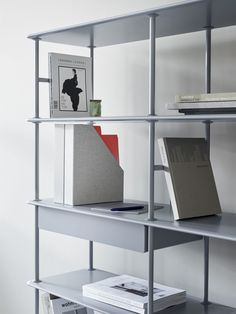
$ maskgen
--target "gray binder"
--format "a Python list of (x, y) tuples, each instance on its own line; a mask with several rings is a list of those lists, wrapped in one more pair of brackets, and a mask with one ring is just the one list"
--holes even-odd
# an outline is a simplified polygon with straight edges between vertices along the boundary
[(89, 125), (55, 125), (55, 197), (53, 201), (70, 205), (78, 205), (119, 201), (123, 201), (123, 171), (118, 162), (103, 142), (93, 126)]

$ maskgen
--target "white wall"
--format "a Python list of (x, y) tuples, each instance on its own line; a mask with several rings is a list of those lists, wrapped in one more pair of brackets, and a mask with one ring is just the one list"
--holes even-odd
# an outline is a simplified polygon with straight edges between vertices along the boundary
[[(25, 203), (34, 196), (33, 155), (33, 126), (26, 122), (27, 118), (33, 116), (34, 96), (34, 57), (33, 42), (25, 38), (27, 34), (55, 27), (74, 24), (106, 16), (112, 16), (147, 8), (172, 1), (145, 0), (123, 0), (117, 1), (105, 0), (29, 1), (31, 0), (11, 1), (1, 0), (0, 5), (0, 22), (1, 44), (0, 73), (1, 77), (0, 136), (1, 149), (0, 156), (0, 252), (0, 313), (9, 314), (21, 313), (28, 314), (33, 313), (33, 289), (26, 287), (26, 280), (33, 278), (34, 252), (33, 221), (34, 223), (33, 208)], [(146, 114), (148, 97), (148, 42), (141, 42), (100, 49), (96, 52), (96, 76), (95, 96), (103, 100), (103, 115), (126, 114)], [(204, 90), (204, 34), (196, 33), (157, 40), (157, 78), (156, 82), (157, 94), (157, 112), (166, 114), (165, 103), (173, 101), (175, 93), (198, 93)], [(202, 297), (203, 267), (202, 242), (190, 244), (159, 251), (155, 255), (155, 280), (171, 285), (186, 288), (189, 293)], [(118, 132), (120, 139), (121, 162), (125, 172), (125, 194), (127, 198), (147, 199), (147, 125), (117, 124), (104, 126), (104, 130)], [(236, 129), (235, 124), (213, 124), (212, 131), (212, 159), (217, 185), (222, 206), (225, 211), (236, 212), (235, 173), (236, 143), (235, 139)], [(41, 248), (42, 276), (68, 271), (79, 268), (87, 267), (87, 242), (65, 236), (42, 232)], [(235, 293), (236, 267), (236, 244), (223, 241), (211, 240), (210, 281), (210, 296), (211, 300), (236, 307)], [(235, 91), (236, 64), (234, 59), (236, 54), (235, 27), (213, 31), (213, 91)], [(119, 273), (126, 273), (146, 277), (147, 273), (147, 255), (96, 244), (95, 249), (95, 267)], [(44, 125), (41, 129), (41, 197), (52, 197), (53, 159), (53, 127)], [(157, 129), (157, 136), (170, 135), (204, 136), (203, 124), (166, 124)], [(87, 54), (86, 50), (75, 47), (65, 47), (44, 43), (41, 52), (41, 76), (47, 76), (47, 55), (48, 51), (76, 54)], [(156, 179), (156, 200), (169, 200), (162, 174), (157, 174)], [(48, 86), (41, 86), (41, 116), (48, 116)]]

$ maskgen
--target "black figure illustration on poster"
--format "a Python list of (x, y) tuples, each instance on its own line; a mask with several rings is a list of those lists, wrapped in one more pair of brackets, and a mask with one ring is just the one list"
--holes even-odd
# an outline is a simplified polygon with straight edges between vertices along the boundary
[(79, 94), (84, 91), (80, 88), (76, 86), (78, 86), (78, 81), (77, 76), (76, 69), (72, 69), (73, 75), (74, 76), (70, 79), (66, 79), (63, 84), (62, 94), (66, 94), (70, 97), (72, 104), (73, 111), (77, 111), (78, 109), (80, 99)]

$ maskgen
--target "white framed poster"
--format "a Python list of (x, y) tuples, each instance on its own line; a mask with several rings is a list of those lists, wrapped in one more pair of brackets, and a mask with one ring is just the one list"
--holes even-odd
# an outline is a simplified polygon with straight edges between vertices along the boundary
[(49, 67), (50, 89), (50, 117), (78, 117), (89, 116), (89, 102), (92, 97), (91, 67), (91, 58), (78, 56), (50, 53), (49, 56)]

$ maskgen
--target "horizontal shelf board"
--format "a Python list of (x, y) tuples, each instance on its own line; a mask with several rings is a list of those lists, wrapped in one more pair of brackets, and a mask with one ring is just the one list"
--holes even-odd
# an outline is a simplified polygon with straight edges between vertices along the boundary
[[(35, 288), (55, 295), (63, 298), (83, 305), (90, 308), (98, 311), (101, 313), (123, 314), (127, 314), (134, 313), (126, 310), (87, 298), (83, 297), (82, 292), (82, 286), (85, 284), (101, 280), (109, 277), (114, 276), (114, 274), (98, 270), (93, 271), (83, 270), (68, 273), (47, 278), (38, 283), (31, 281), (27, 284)], [(213, 304), (207, 306), (203, 306), (200, 301), (192, 297), (188, 297), (186, 304), (179, 305), (159, 312), (157, 313), (164, 314), (191, 314), (236, 314), (236, 310), (232, 308), (225, 306)]]
[(70, 118), (34, 118), (28, 119), (28, 122), (37, 123), (53, 123), (70, 124), (96, 122), (155, 122), (203, 122), (207, 121), (224, 122), (236, 122), (236, 114), (216, 114), (212, 115), (159, 115), (137, 116), (118, 116), (92, 117)]
[[(69, 212), (100, 217), (106, 219), (111, 219), (125, 222), (129, 222), (159, 228), (203, 236), (207, 236), (213, 238), (232, 241), (236, 241), (236, 214), (223, 212), (221, 215), (216, 215), (205, 217), (188, 219), (180, 221), (174, 221), (171, 209), (168, 205), (163, 205), (163, 208), (155, 211), (155, 216), (156, 220), (150, 222), (147, 218), (147, 213), (137, 215), (118, 213), (120, 214), (106, 213), (102, 213), (92, 210), (89, 205), (85, 206), (72, 206), (55, 203), (51, 200), (45, 200), (41, 201), (31, 201), (30, 204), (42, 207), (55, 209), (55, 216), (56, 214), (56, 210), (61, 210)], [(94, 208), (94, 204), (90, 206)]]
[(73, 26), (32, 34), (29, 38), (34, 39), (39, 38), (44, 41), (82, 46), (87, 47), (92, 45), (99, 47), (125, 43), (135, 41), (145, 40), (149, 38), (149, 22), (148, 15), (153, 14), (158, 14), (156, 25), (156, 37), (160, 37), (185, 33), (200, 31), (207, 26), (211, 25), (215, 28), (231, 26), (236, 24), (236, 16), (234, 13), (236, 10), (236, 0), (216, 0), (208, 1), (202, 0), (192, 1), (190, 0), (137, 12), (131, 14), (99, 20)]
[(85, 284), (94, 282), (99, 281), (115, 275), (108, 272), (98, 270), (92, 271), (85, 270), (81, 270), (47, 278), (38, 283), (31, 281), (27, 284), (35, 288), (55, 295), (73, 302), (78, 303), (82, 305), (90, 308), (101, 313), (127, 314), (134, 313), (132, 312), (123, 310), (89, 298), (83, 297), (82, 292), (82, 286)]

